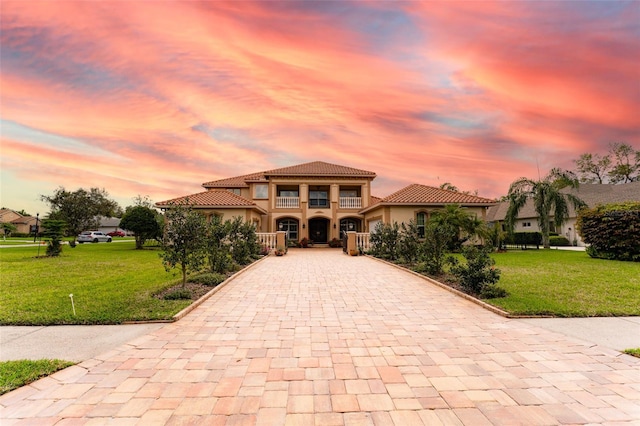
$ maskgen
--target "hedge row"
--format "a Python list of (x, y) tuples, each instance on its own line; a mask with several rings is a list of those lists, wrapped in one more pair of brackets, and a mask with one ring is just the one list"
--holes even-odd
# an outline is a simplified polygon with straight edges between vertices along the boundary
[(588, 244), (587, 252), (591, 257), (632, 261), (640, 261), (640, 202), (628, 202), (619, 204), (599, 205), (591, 209), (584, 209), (579, 215), (576, 227), (584, 242)]
[(528, 246), (534, 246), (539, 247), (542, 243), (542, 236), (540, 232), (516, 232), (511, 235), (508, 235), (505, 239), (505, 243), (509, 245), (516, 245), (525, 247)]

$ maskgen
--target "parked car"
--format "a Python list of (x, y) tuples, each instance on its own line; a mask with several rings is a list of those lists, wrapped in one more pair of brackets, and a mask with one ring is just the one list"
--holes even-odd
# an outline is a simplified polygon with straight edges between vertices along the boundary
[(107, 233), (108, 236), (115, 237), (124, 237), (125, 235), (126, 234), (122, 231), (121, 231), (117, 230), (119, 231), (114, 231)]
[(112, 242), (112, 237), (99, 231), (85, 231), (81, 233), (81, 234), (77, 236), (78, 243), (91, 242), (96, 243), (101, 241), (108, 242), (108, 243)]

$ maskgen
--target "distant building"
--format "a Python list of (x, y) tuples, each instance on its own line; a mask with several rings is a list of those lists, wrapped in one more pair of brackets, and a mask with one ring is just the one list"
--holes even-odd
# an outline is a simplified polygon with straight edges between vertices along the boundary
[[(622, 184), (582, 184), (576, 189), (564, 190), (580, 198), (591, 208), (599, 204), (621, 203), (630, 201), (635, 202), (640, 202), (640, 181)], [(519, 213), (514, 229), (517, 232), (539, 232), (538, 216), (535, 211), (532, 200), (528, 200)], [(569, 204), (569, 219), (558, 229), (552, 226), (552, 231), (566, 237), (571, 243), (575, 243), (579, 246), (585, 246), (576, 230), (577, 211)], [(487, 222), (504, 222), (510, 202), (502, 202), (488, 209)], [(551, 217), (553, 218), (553, 211)]]
[(37, 218), (32, 216), (25, 216), (15, 211), (8, 209), (4, 208), (0, 210), (0, 223), (11, 223), (16, 227), (16, 231), (13, 233), (18, 233), (29, 234), (31, 231), (31, 227), (36, 225)]

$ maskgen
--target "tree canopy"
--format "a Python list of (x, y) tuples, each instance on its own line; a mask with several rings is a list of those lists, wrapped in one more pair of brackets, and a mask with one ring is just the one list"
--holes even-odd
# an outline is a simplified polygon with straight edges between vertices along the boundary
[(619, 142), (610, 144), (608, 153), (602, 156), (598, 154), (586, 153), (582, 154), (578, 159), (574, 160), (576, 167), (576, 171), (581, 182), (586, 183), (598, 183), (596, 184), (610, 183), (615, 184), (632, 182), (640, 179), (640, 150), (635, 150), (630, 144)]
[(116, 201), (110, 199), (106, 190), (97, 188), (92, 188), (88, 190), (81, 188), (73, 192), (67, 191), (64, 187), (60, 187), (51, 195), (41, 195), (41, 200), (49, 204), (51, 209), (48, 218), (54, 220), (62, 220), (66, 222), (66, 228), (68, 235), (76, 235), (85, 230), (90, 229), (96, 229), (99, 225), (99, 216), (114, 217), (118, 217), (122, 215), (122, 210)]

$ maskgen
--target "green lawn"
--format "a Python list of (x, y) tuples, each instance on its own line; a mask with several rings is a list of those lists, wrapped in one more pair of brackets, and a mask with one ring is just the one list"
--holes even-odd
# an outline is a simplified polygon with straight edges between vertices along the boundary
[(8, 361), (0, 362), (0, 395), (22, 386), (26, 385), (50, 374), (74, 364), (74, 363), (65, 361), (44, 359), (35, 361), (29, 360)]
[[(168, 319), (192, 302), (187, 300), (161, 300), (154, 298), (152, 294), (179, 281), (176, 275), (166, 273), (158, 255), (159, 251), (153, 249), (135, 250), (133, 241), (119, 243), (80, 244), (75, 248), (64, 246), (62, 256), (55, 258), (36, 258), (38, 247), (16, 247), (0, 249), (0, 325), (26, 325), (119, 323), (130, 320), (147, 320)], [(73, 314), (70, 294), (72, 294), (77, 315)], [(40, 255), (44, 255), (45, 247), (40, 247)]]
[(524, 315), (550, 315), (564, 317), (611, 316), (629, 316), (640, 315), (640, 263), (615, 261), (590, 258), (585, 252), (556, 250), (516, 250), (493, 255), (497, 266), (502, 272), (498, 285), (506, 289), (510, 294), (507, 298), (491, 299), (486, 301), (513, 314)]

